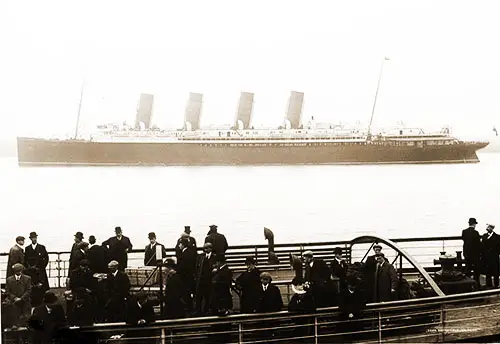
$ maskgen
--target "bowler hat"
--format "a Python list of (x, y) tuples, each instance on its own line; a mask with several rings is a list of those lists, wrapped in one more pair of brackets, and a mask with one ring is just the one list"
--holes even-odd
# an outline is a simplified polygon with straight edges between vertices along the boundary
[(82, 232), (76, 232), (76, 234), (74, 236), (79, 239), (83, 239), (84, 237)]
[(156, 234), (154, 232), (150, 232), (148, 235), (148, 239), (151, 239), (155, 238), (156, 240)]
[(191, 226), (187, 225), (185, 227), (184, 225), (185, 231), (186, 232), (191, 232), (190, 227)]
[(247, 257), (246, 256), (245, 263), (246, 264), (251, 264), (255, 265), (256, 264), (256, 260), (255, 257), (251, 256)]
[(468, 220), (469, 225), (478, 224), (478, 223), (475, 218), (469, 218), (469, 222)]
[(333, 249), (333, 253), (336, 254), (342, 254), (342, 248), (340, 247), (336, 247)]
[(211, 229), (217, 229), (218, 226), (213, 224), (208, 227)]
[(29, 236), (29, 238), (39, 237), (38, 236), (36, 232), (35, 232), (31, 232)]

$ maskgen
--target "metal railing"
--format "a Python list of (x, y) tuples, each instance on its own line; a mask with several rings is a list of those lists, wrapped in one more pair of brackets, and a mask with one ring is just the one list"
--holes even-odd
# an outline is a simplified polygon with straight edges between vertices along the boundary
[[(95, 343), (144, 343), (146, 339), (153, 343), (248, 343), (288, 343), (292, 342), (313, 343), (327, 343), (352, 341), (366, 343), (412, 342), (418, 341), (433, 342), (448, 342), (454, 340), (475, 338), (500, 333), (500, 327), (495, 310), (500, 306), (500, 289), (470, 293), (373, 304), (368, 304), (359, 318), (351, 320), (343, 320), (338, 307), (323, 308), (309, 314), (290, 313), (285, 311), (272, 313), (232, 315), (224, 317), (210, 317), (167, 320), (161, 320), (142, 327), (133, 327), (122, 323), (106, 324), (97, 324), (91, 327), (73, 328), (68, 332), (73, 335), (92, 336)], [(20, 340), (30, 344), (29, 331), (24, 330), (3, 333), (3, 343), (14, 343)]]
[[(257, 260), (260, 270), (290, 270), (289, 257), (290, 253), (300, 256), (305, 250), (312, 250), (317, 258), (321, 258), (328, 262), (333, 260), (333, 248), (339, 246), (346, 251), (351, 241), (331, 241), (333, 242), (274, 244), (274, 250), (281, 264), (273, 265), (267, 264), (268, 258), (268, 245), (243, 245), (231, 246), (226, 253), (228, 263), (235, 273), (245, 270), (244, 261), (247, 256), (254, 256)], [(447, 236), (445, 237), (409, 238), (391, 239), (418, 261), (426, 269), (434, 266), (433, 260), (438, 257), (441, 251), (452, 253), (463, 250), (461, 237), (455, 236)], [(68, 274), (70, 252), (64, 252), (49, 252), (49, 264), (46, 269), (49, 279), (49, 283), (52, 288), (65, 288)], [(144, 249), (134, 249), (128, 254), (129, 267), (136, 267), (143, 266)], [(360, 261), (371, 246), (368, 244), (356, 244), (350, 253), (351, 262)], [(0, 253), (0, 281), (4, 284), (8, 257), (8, 253)], [(398, 254), (385, 249), (386, 256), (391, 262)], [(167, 248), (167, 255), (175, 256), (175, 248)], [(412, 268), (407, 262), (403, 262), (403, 268)]]

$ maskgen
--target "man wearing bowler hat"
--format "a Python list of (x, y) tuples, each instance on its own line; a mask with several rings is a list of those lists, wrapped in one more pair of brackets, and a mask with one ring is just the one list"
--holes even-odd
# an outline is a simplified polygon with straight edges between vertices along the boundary
[(79, 245), (83, 240), (84, 238), (83, 233), (78, 231), (78, 232), (75, 233), (74, 238), (74, 243), (72, 246), (69, 261), (69, 266), (71, 267), (69, 271), (68, 274), (71, 272), (71, 268), (74, 268), (75, 266), (74, 260), (75, 258), (75, 252), (78, 256), (80, 254), (78, 253), (77, 253), (79, 250)]
[(167, 254), (164, 245), (161, 244), (156, 241), (156, 235), (153, 231), (148, 234), (148, 239), (150, 240), (150, 244), (145, 247), (144, 265), (147, 266), (157, 266), (157, 263), (156, 250), (159, 245), (161, 248), (162, 254), (162, 258), (166, 258)]
[(36, 232), (31, 232), (29, 237), (31, 241), (31, 245), (26, 246), (25, 251), (25, 255), (26, 269), (25, 273), (31, 276), (33, 285), (32, 302), (32, 306), (38, 306), (42, 301), (43, 296), (46, 290), (50, 289), (46, 268), (49, 262), (49, 256), (45, 246), (38, 243), (37, 240), (38, 236)]
[(133, 249), (131, 242), (129, 238), (123, 235), (121, 227), (117, 226), (119, 227), (115, 227), (115, 232), (116, 236), (110, 238), (102, 243), (102, 245), (108, 252), (107, 256), (110, 261), (114, 260), (119, 263), (119, 270), (124, 271), (128, 264), (128, 253)]
[(482, 236), (481, 240), (482, 248), (482, 268), (486, 276), (486, 287), (493, 287), (492, 281), (492, 277), (493, 277), (495, 289), (499, 287), (499, 279), (500, 261), (499, 257), (500, 253), (500, 236), (494, 232), (495, 226), (491, 224), (487, 224), (486, 233)]
[(479, 268), (481, 249), (481, 244), (479, 232), (475, 228), (478, 223), (475, 218), (470, 218), (468, 222), (469, 227), (463, 230), (462, 232), (463, 248), (463, 252), (466, 264), (466, 274), (470, 276), (472, 271), (475, 280), (479, 286), (480, 285), (479, 278), (480, 274), (479, 272)]
[(184, 226), (184, 232), (183, 232), (178, 240), (175, 248), (176, 252), (176, 256), (178, 256), (181, 250), (180, 247), (180, 243), (183, 238), (187, 238), (188, 242), (188, 249), (189, 249), (196, 254), (197, 254), (197, 244), (195, 238), (191, 236), (191, 230), (189, 225), (185, 225), (187, 226)]

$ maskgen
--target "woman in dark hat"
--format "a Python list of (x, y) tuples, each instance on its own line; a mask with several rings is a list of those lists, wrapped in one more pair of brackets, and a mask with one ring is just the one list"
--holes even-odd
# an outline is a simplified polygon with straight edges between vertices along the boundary
[(261, 272), (256, 266), (256, 261), (255, 257), (251, 256), (246, 258), (245, 263), (247, 270), (240, 274), (236, 280), (236, 288), (241, 292), (240, 299), (240, 313), (254, 313), (256, 310), (258, 304), (260, 292), (260, 283), (261, 285), (260, 276)]

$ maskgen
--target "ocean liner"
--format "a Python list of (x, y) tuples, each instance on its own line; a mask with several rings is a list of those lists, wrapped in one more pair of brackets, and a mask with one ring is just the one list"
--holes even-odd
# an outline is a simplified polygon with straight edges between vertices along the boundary
[(17, 137), (18, 165), (242, 165), (265, 164), (382, 164), (443, 163), (472, 163), (479, 162), (476, 151), (487, 146), (489, 142), (462, 141), (452, 136), (446, 128), (435, 134), (427, 134), (419, 129), (404, 128), (372, 134), (370, 125), (367, 130), (347, 129), (340, 126), (322, 126), (314, 124), (314, 117), (306, 124), (302, 124), (303, 93), (292, 91), (283, 125), (274, 129), (255, 129), (252, 124), (254, 94), (242, 91), (233, 126), (225, 128), (205, 129), (200, 127), (203, 99), (203, 94), (191, 93), (185, 111), (184, 128), (175, 130), (162, 130), (152, 125), (154, 95), (141, 93), (134, 126), (109, 124), (98, 126), (98, 130), (87, 139), (78, 139), (78, 124), (74, 139), (50, 139)]

